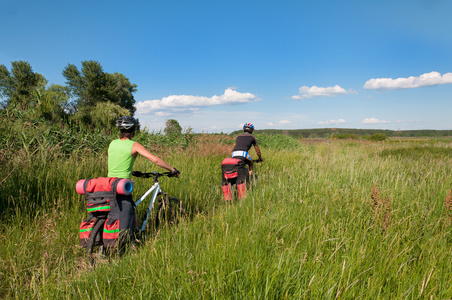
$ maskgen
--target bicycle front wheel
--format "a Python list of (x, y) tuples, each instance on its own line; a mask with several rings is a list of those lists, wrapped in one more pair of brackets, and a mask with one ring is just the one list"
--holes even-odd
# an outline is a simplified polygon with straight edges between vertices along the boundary
[(106, 219), (99, 219), (95, 224), (87, 242), (87, 260), (90, 265), (94, 266), (95, 262), (101, 258), (105, 253), (105, 249), (103, 245), (103, 230)]
[(258, 183), (258, 175), (257, 177), (256, 173), (252, 173), (250, 177), (250, 184), (251, 188), (256, 188)]
[(159, 201), (158, 211), (155, 222), (155, 226), (156, 228), (161, 225), (165, 224), (169, 226), (175, 225), (179, 222), (181, 218), (185, 217), (185, 210), (181, 202), (178, 198), (174, 197), (167, 197), (163, 194)]

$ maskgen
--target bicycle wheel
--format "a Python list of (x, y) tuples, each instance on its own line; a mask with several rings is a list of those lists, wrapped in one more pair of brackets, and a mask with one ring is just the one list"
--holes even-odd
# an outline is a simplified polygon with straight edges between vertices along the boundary
[(253, 172), (250, 177), (250, 183), (251, 189), (256, 188), (258, 183), (258, 175), (257, 177), (256, 173)]
[(232, 183), (229, 183), (229, 185), (231, 192), (231, 201), (233, 202), (237, 200), (238, 199), (238, 195), (237, 186), (236, 182)]
[(96, 260), (100, 259), (105, 253), (105, 250), (103, 244), (103, 230), (106, 219), (98, 219), (94, 226), (87, 243), (87, 260), (90, 265), (94, 265)]
[(185, 210), (182, 205), (179, 199), (175, 197), (168, 197), (162, 194), (159, 202), (158, 212), (156, 216), (155, 225), (156, 228), (162, 224), (165, 224), (169, 226), (176, 225), (179, 221), (179, 220), (185, 216)]

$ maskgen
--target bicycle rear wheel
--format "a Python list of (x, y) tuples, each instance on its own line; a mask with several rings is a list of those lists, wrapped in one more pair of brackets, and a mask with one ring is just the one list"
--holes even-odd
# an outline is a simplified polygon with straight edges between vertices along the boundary
[(231, 192), (232, 198), (231, 196), (231, 201), (233, 202), (237, 200), (238, 200), (238, 193), (237, 186), (236, 182), (232, 183), (229, 183), (229, 185)]
[(185, 217), (185, 210), (181, 202), (178, 198), (174, 197), (168, 197), (162, 194), (159, 202), (158, 212), (156, 216), (155, 227), (157, 228), (161, 225), (165, 224), (169, 226), (172, 226), (177, 224), (181, 218)]
[(105, 253), (105, 249), (103, 245), (103, 230), (106, 219), (98, 219), (94, 226), (87, 243), (87, 259), (89, 264), (94, 266), (96, 261), (101, 259)]

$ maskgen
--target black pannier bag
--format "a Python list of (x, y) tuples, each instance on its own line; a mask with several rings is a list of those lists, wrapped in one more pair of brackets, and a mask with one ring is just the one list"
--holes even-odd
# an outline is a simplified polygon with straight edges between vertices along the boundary
[(120, 230), (119, 223), (119, 210), (117, 200), (117, 187), (119, 182), (125, 179), (106, 177), (93, 178), (95, 179), (80, 180), (77, 184), (77, 192), (85, 195), (86, 205), (86, 209), (89, 214), (87, 219), (82, 221), (80, 227), (80, 239), (82, 247), (86, 247), (90, 234), (92, 231), (97, 218), (101, 215), (106, 216), (107, 220), (104, 224), (102, 239), (104, 246), (109, 247), (116, 247), (118, 244)]

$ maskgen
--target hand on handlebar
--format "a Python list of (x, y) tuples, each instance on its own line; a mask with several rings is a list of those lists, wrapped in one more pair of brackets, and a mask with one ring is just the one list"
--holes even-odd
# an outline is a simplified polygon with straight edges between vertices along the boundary
[(143, 173), (139, 171), (132, 171), (131, 175), (137, 177), (142, 177), (143, 175)]
[(175, 167), (174, 170), (167, 176), (170, 177), (179, 177), (180, 173), (180, 171), (178, 171)]

